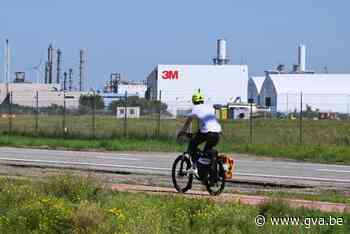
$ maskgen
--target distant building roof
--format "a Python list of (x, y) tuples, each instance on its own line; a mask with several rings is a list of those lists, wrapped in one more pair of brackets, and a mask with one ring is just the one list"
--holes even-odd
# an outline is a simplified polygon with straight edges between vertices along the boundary
[(256, 87), (258, 92), (260, 92), (261, 88), (266, 77), (264, 76), (254, 76), (249, 78), (253, 81), (254, 81), (254, 83)]
[[(301, 92), (309, 94), (350, 94), (350, 74), (269, 74), (268, 76), (272, 81), (277, 93), (299, 93)], [(264, 83), (268, 81), (265, 80)]]

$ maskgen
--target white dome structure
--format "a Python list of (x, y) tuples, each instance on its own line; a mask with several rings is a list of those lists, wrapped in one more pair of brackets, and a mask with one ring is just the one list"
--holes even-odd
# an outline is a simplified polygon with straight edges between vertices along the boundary
[(253, 77), (250, 77), (248, 81), (248, 86), (247, 95), (248, 102), (250, 102), (258, 104), (260, 103), (260, 91), (265, 78), (264, 76), (257, 76)]
[(350, 74), (267, 74), (260, 91), (260, 105), (269, 106), (275, 111), (288, 112), (296, 110), (300, 110), (301, 92), (303, 99), (303, 109), (308, 105), (322, 111), (339, 112), (346, 113), (349, 111), (350, 97)]

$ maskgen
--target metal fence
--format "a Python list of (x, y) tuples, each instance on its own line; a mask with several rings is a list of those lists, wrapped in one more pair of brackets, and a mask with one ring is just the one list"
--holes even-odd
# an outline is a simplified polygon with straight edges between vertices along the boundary
[[(79, 100), (73, 100), (68, 92), (59, 98), (55, 97), (55, 104), (47, 105), (52, 102), (52, 98), (37, 91), (28, 99), (28, 94), (23, 95), (11, 93), (0, 107), (0, 129), (3, 134), (17, 134), (54, 137), (71, 138), (109, 139), (114, 138), (171, 139), (175, 139), (177, 132), (185, 121), (184, 117), (176, 117), (169, 113), (169, 109), (179, 107), (185, 115), (185, 110), (191, 108), (190, 103), (170, 103), (167, 109), (161, 101), (145, 101), (138, 109), (133, 99), (126, 94), (118, 102), (106, 107), (102, 106), (97, 98), (93, 98), (88, 102), (79, 104)], [(245, 109), (246, 117), (241, 119), (232, 119), (232, 115), (228, 114), (220, 120), (223, 128), (223, 141), (234, 144), (269, 144), (288, 145), (293, 144), (316, 145), (350, 145), (349, 95), (331, 94), (290, 94), (280, 94), (277, 98), (275, 106), (258, 108), (255, 104), (242, 105), (242, 109)], [(99, 94), (93, 93), (89, 96), (95, 97)], [(221, 109), (228, 108), (221, 105)], [(18, 105), (22, 102), (26, 105)], [(217, 110), (218, 113), (223, 110)]]

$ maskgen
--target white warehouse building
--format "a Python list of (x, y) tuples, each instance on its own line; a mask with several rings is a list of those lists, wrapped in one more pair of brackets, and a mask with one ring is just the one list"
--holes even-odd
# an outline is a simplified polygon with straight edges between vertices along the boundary
[(247, 89), (248, 97), (248, 101), (251, 102), (258, 104), (260, 103), (260, 91), (265, 78), (264, 76), (256, 76), (254, 77), (250, 77), (248, 81), (248, 91)]
[[(6, 100), (8, 93), (12, 92), (12, 103), (22, 106), (35, 107), (36, 105), (36, 94), (38, 91), (38, 107), (48, 107), (52, 105), (64, 106), (64, 93), (61, 89), (60, 84), (43, 84), (21, 83), (10, 83), (7, 85), (4, 83), (0, 83), (0, 103), (2, 103)], [(79, 99), (82, 94), (88, 94), (88, 92), (67, 91), (65, 92), (66, 102), (66, 108), (79, 108)]]
[(248, 99), (259, 105), (266, 107), (270, 107), (271, 111), (282, 112), (286, 113), (300, 110), (301, 104), (304, 111), (307, 105), (315, 110), (323, 112), (332, 112), (349, 113), (350, 108), (350, 74), (327, 74), (329, 73), (318, 74), (311, 70), (306, 70), (306, 49), (305, 45), (299, 45), (298, 50), (298, 64), (293, 66), (293, 71), (284, 71), (284, 65), (279, 65), (276, 70), (265, 71), (265, 77), (250, 77), (248, 84)]
[(296, 110), (300, 111), (301, 95), (302, 93), (302, 99), (303, 109), (305, 109), (307, 105), (315, 109), (326, 112), (334, 112), (349, 113), (350, 97), (350, 74), (268, 74), (264, 81), (259, 94), (260, 100), (259, 104), (263, 106), (270, 106), (273, 110), (281, 112), (290, 112)]
[(152, 100), (160, 100), (168, 105), (168, 111), (174, 115), (177, 115), (186, 112), (192, 106), (191, 99), (193, 93), (200, 89), (205, 97), (205, 102), (209, 104), (226, 104), (240, 98), (243, 101), (247, 101), (248, 69), (248, 65), (157, 65), (156, 67), (147, 78), (147, 96)]

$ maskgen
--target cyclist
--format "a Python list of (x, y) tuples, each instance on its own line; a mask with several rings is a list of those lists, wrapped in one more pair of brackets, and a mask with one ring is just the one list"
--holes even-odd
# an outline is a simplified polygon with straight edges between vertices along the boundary
[(192, 97), (192, 102), (194, 105), (191, 112), (188, 117), (183, 127), (178, 135), (185, 133), (189, 128), (193, 119), (199, 119), (199, 130), (191, 140), (189, 144), (188, 151), (191, 157), (193, 162), (195, 162), (198, 160), (196, 157), (198, 151), (198, 147), (201, 143), (205, 142), (204, 150), (203, 151), (205, 155), (209, 156), (213, 148), (218, 144), (220, 137), (220, 133), (222, 130), (220, 125), (216, 118), (215, 114), (215, 110), (212, 106), (204, 104), (204, 96), (199, 89)]

